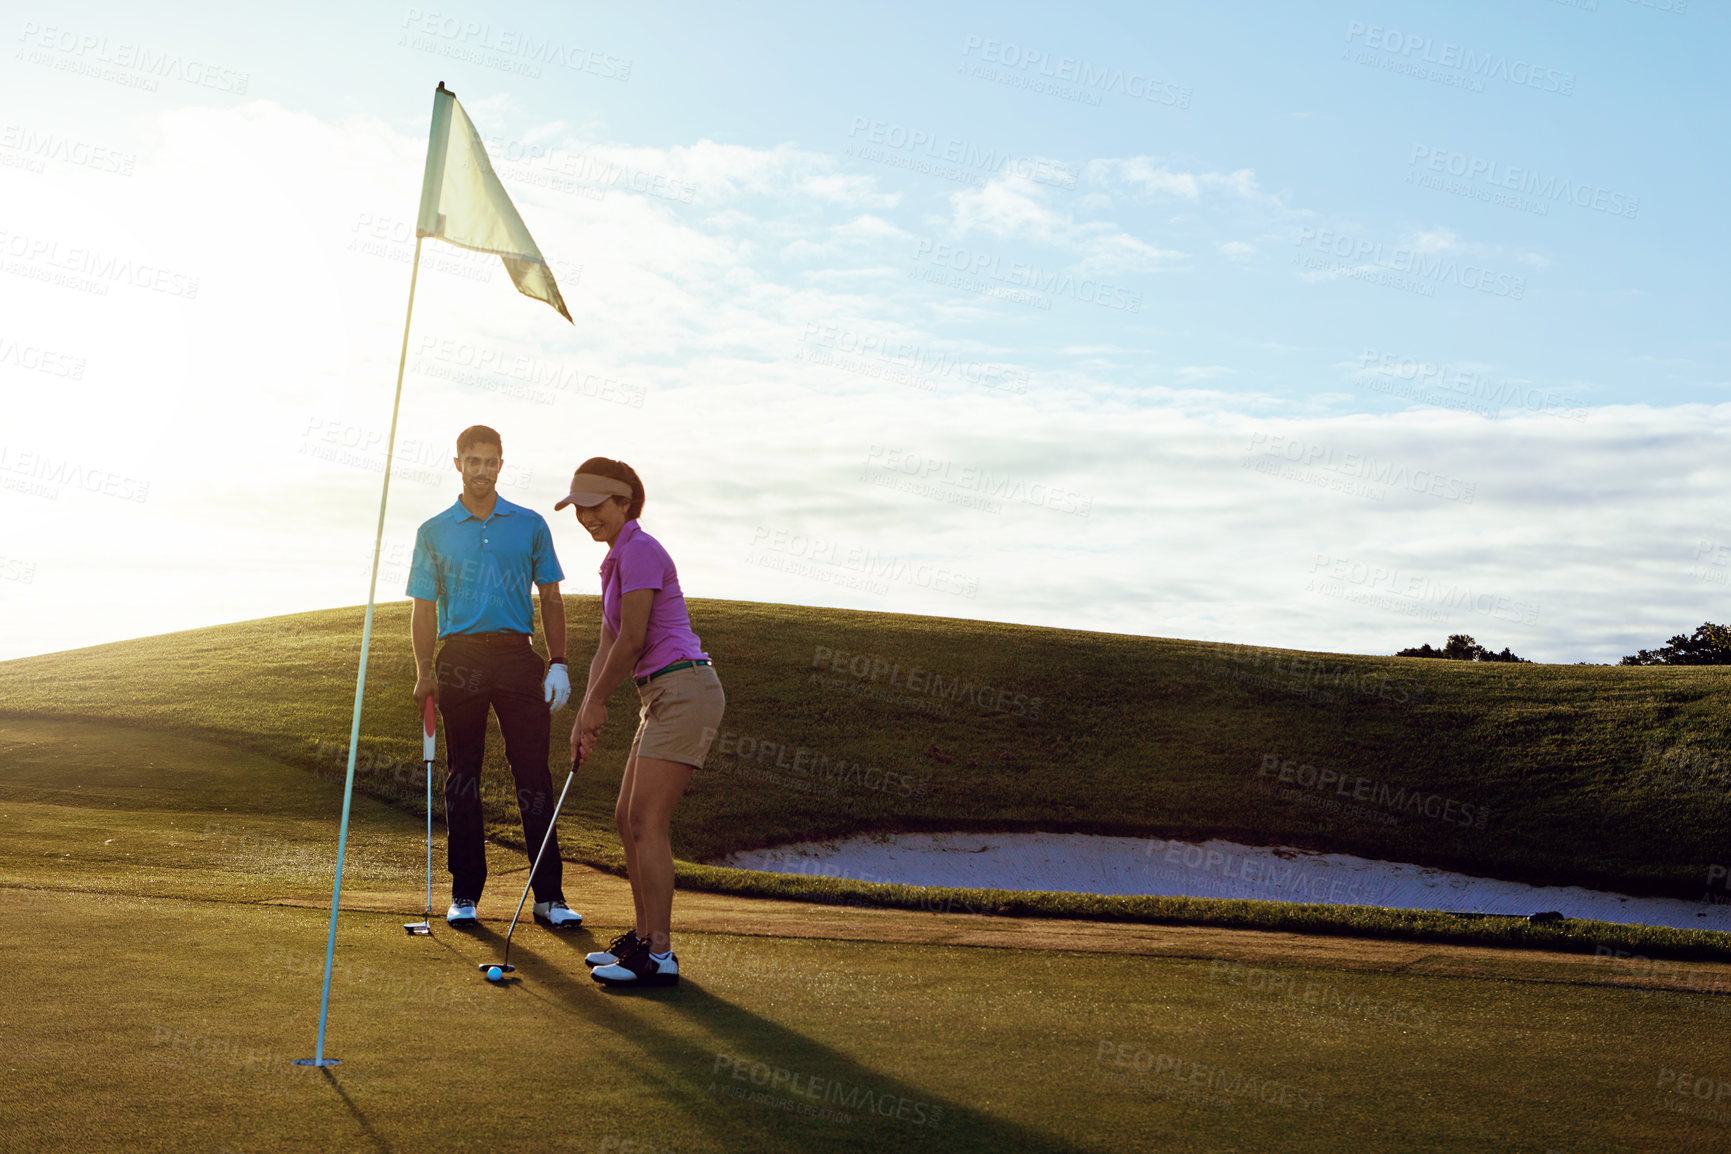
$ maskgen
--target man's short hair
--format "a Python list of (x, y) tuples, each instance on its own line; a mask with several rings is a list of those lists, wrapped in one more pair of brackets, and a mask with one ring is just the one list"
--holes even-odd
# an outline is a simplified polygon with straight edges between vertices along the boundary
[(496, 430), (484, 425), (472, 425), (459, 434), (457, 441), (457, 454), (460, 458), (466, 449), (474, 444), (487, 443), (499, 446), (502, 456), (502, 440)]

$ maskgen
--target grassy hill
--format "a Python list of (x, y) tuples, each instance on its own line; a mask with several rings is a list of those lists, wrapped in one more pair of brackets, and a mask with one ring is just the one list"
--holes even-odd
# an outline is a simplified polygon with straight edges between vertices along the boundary
[[(729, 695), (723, 735), (675, 819), (676, 852), (692, 863), (735, 850), (877, 830), (1061, 830), (1152, 837), (1211, 837), (1339, 851), (1510, 878), (1700, 898), (1710, 866), (1731, 862), (1731, 760), (1731, 670), (1486, 664), (1314, 653), (937, 618), (696, 599), (691, 612)], [(0, 716), (83, 717), (204, 737), (338, 779), (344, 769), (362, 610), (347, 608), (220, 626), (0, 663)], [(423, 795), (406, 602), (378, 608), (362, 729), (358, 789), (417, 811)], [(629, 684), (615, 696), (599, 759), (580, 772), (567, 805), (567, 854), (610, 869), (620, 867), (611, 805), (638, 708)], [(520, 838), (500, 741), (494, 740), (486, 774), (490, 834), (509, 844)], [(567, 596), (574, 673), (580, 677), (596, 641), (597, 597)], [(555, 718), (556, 750), (575, 714)], [(712, 871), (681, 867), (688, 882)]]

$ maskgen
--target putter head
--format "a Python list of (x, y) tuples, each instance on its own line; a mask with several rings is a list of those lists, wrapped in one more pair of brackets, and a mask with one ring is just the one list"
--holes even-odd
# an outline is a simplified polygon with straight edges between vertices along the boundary
[(483, 973), (496, 966), (504, 973), (511, 973), (515, 971), (516, 966), (506, 963), (482, 963), (478, 965), (478, 970)]
[(430, 936), (432, 932), (429, 922), (421, 922), (419, 923), (407, 923), (402, 926), (410, 936)]

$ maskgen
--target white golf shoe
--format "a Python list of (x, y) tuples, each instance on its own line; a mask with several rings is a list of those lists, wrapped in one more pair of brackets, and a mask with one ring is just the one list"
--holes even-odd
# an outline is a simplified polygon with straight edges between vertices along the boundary
[(533, 908), (533, 915), (535, 922), (556, 930), (568, 930), (578, 928), (583, 923), (582, 915), (572, 911), (563, 900), (548, 902), (535, 902)]
[(475, 902), (467, 899), (454, 899), (446, 915), (446, 919), (449, 925), (460, 928), (472, 927), (478, 925), (478, 919)]
[(665, 987), (678, 985), (679, 979), (677, 957), (670, 952), (660, 961), (652, 953), (648, 943), (639, 941), (636, 947), (612, 964), (600, 966), (591, 971), (591, 977), (603, 985), (625, 987)]

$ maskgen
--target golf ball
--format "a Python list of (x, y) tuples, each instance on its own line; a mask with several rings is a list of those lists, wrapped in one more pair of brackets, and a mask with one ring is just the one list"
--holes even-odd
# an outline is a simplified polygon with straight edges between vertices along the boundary
[(503, 976), (503, 972), (499, 966), (492, 966), (486, 972), (486, 976), (489, 981), (494, 982), (498, 982), (502, 980)]

